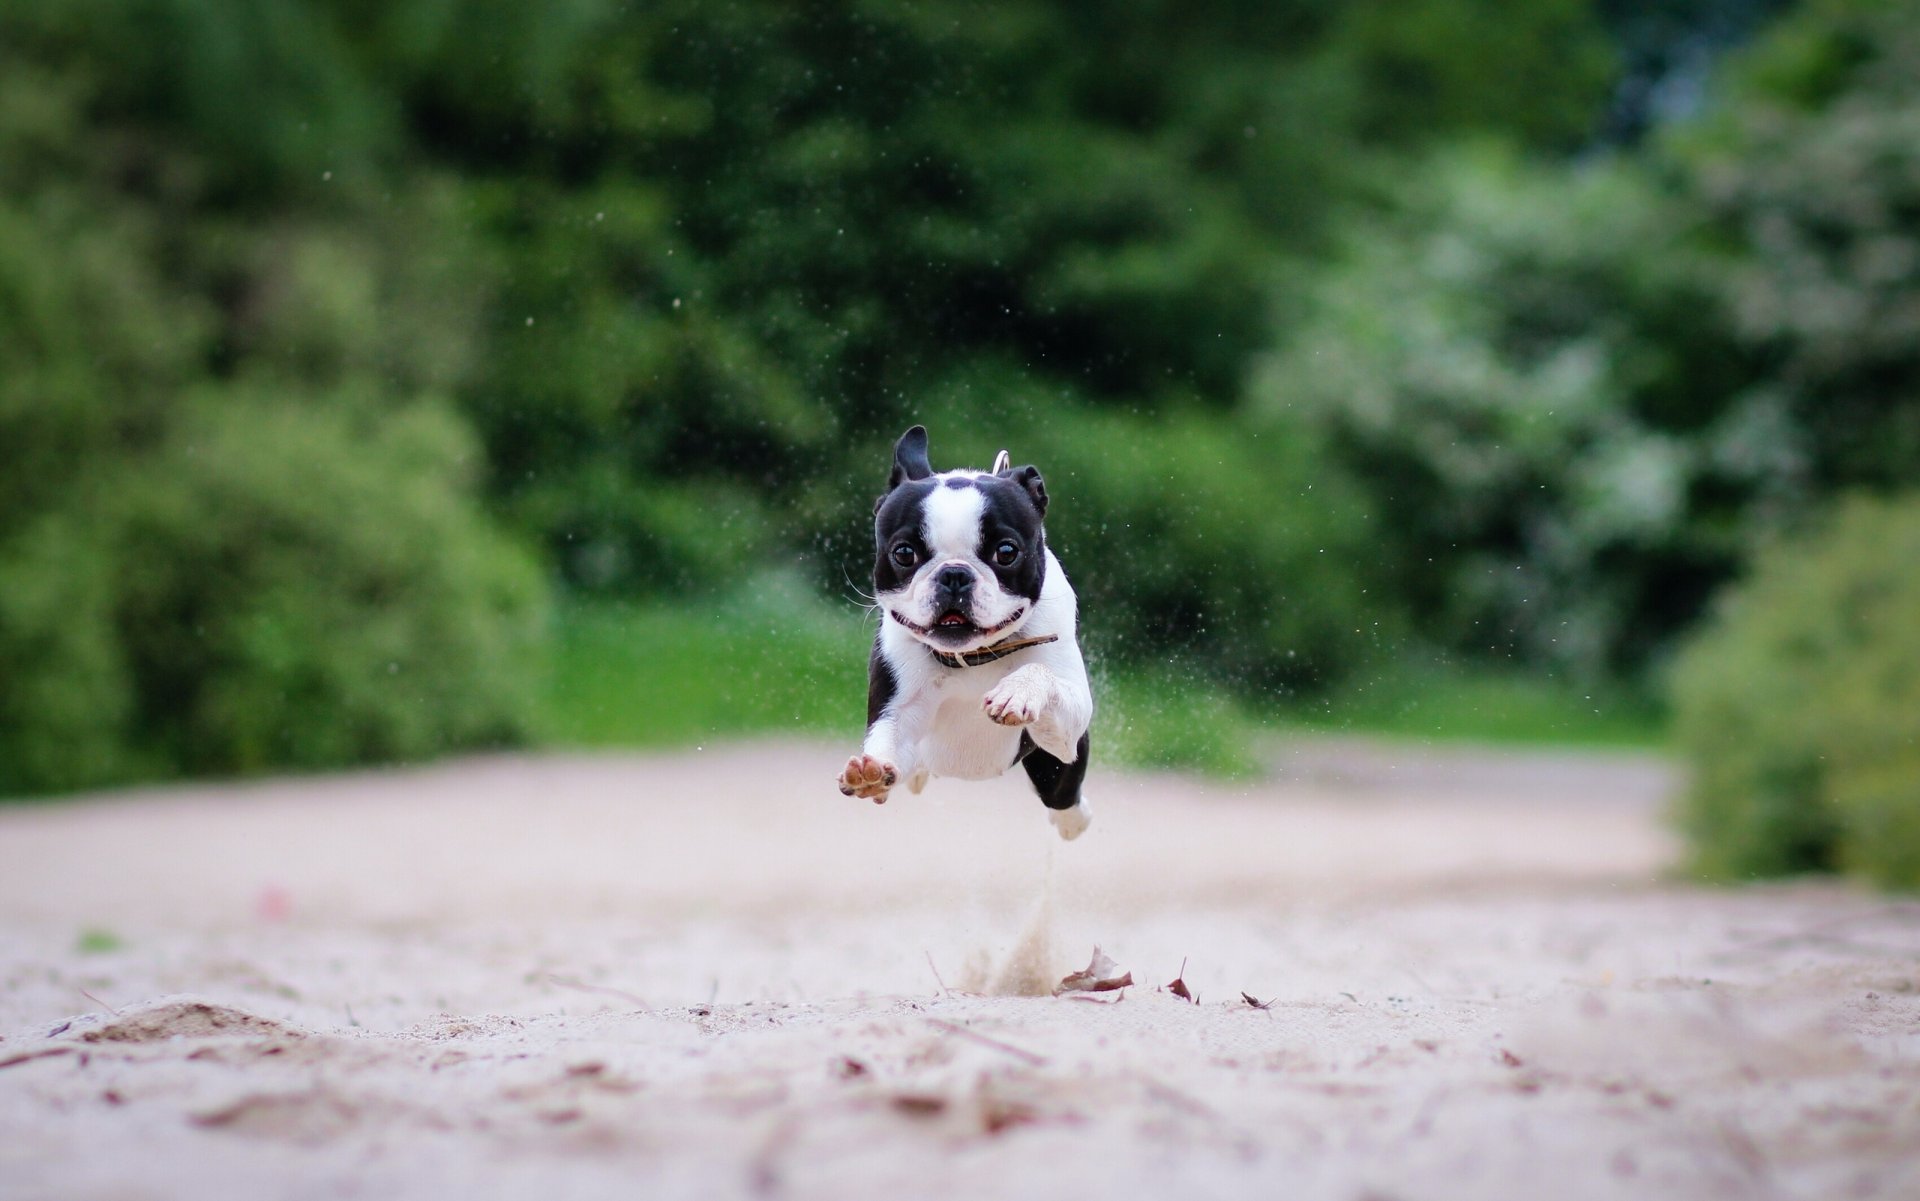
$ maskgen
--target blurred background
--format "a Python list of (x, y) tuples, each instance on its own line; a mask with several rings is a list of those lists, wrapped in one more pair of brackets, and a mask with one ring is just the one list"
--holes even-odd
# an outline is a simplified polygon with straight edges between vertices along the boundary
[(1447, 739), (1680, 747), (1695, 780), (1680, 812), (1702, 874), (1724, 878), (1843, 867), (1891, 884), (1920, 884), (1920, 497), (1920, 232), (1920, 5), (1903, 0), (919, 0), (616, 3), (612, 0), (12, 0), (0, 10), (0, 795), (29, 796), (136, 781), (410, 761), (470, 747), (689, 745), (758, 734), (858, 737), (863, 714), (871, 506), (901, 428), (927, 423), (936, 467), (985, 464), (1002, 445), (1047, 474), (1051, 537), (1078, 589), (1103, 708), (1095, 741), (1104, 759), (1229, 773), (1259, 770), (1261, 739), (1300, 729)]

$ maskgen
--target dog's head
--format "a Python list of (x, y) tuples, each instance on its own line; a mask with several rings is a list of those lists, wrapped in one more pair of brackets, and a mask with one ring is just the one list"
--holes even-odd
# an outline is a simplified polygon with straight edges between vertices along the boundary
[(936, 651), (960, 652), (978, 649), (1017, 629), (1038, 603), (1045, 575), (1044, 516), (1048, 497), (1039, 471), (1033, 466), (1009, 467), (996, 461), (994, 472), (958, 470), (935, 474), (929, 465), (926, 429), (914, 425), (897, 442), (887, 491), (876, 501), (874, 586), (877, 600), (891, 619)]

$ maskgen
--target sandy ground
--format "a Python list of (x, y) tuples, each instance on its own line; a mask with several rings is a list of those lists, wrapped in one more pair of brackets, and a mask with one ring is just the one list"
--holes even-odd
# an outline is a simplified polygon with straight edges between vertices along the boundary
[[(1062, 845), (1020, 782), (946, 784), (877, 808), (834, 791), (839, 746), (759, 745), (660, 757), (484, 759), (417, 771), (122, 794), (0, 811), (0, 1198), (1130, 1197), (1465, 1198), (1920, 1197), (1920, 907), (1824, 885), (1713, 891), (1667, 880), (1674, 847), (1658, 816), (1669, 776), (1648, 760), (1446, 754), (1318, 743), (1284, 750), (1272, 781), (1232, 786), (1094, 772), (1092, 831)], [(1099, 944), (1139, 985), (1095, 998), (1042, 995)], [(1196, 1005), (1165, 991), (1183, 966)]]

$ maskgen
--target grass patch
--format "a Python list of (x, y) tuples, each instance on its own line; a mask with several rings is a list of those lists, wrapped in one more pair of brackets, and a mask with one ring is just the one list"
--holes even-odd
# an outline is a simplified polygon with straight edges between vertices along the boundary
[(1282, 720), (1309, 729), (1427, 740), (1532, 745), (1637, 748), (1657, 747), (1665, 742), (1665, 717), (1655, 703), (1619, 689), (1583, 688), (1554, 678), (1481, 668), (1425, 667), (1389, 672), (1347, 688), (1323, 700), (1289, 707)]
[(749, 593), (722, 599), (704, 611), (685, 605), (576, 602), (560, 611), (541, 725), (543, 741), (568, 746), (683, 746), (732, 737), (772, 734), (838, 735), (857, 741), (864, 727), (867, 652), (873, 629), (857, 608), (832, 606), (795, 582), (774, 579)]
[[(541, 727), (545, 742), (574, 747), (670, 747), (765, 735), (817, 736), (857, 743), (864, 728), (867, 655), (873, 620), (854, 607), (824, 600), (799, 583), (776, 578), (708, 606), (577, 602), (561, 610)], [(1095, 753), (1107, 762), (1198, 771), (1228, 778), (1258, 774), (1262, 738), (1290, 732), (1337, 732), (1423, 740), (1548, 745), (1647, 747), (1662, 742), (1662, 717), (1650, 703), (1520, 674), (1431, 668), (1381, 676), (1327, 698), (1265, 710), (1202, 678), (1177, 671), (1096, 667)]]
[(1238, 698), (1222, 689), (1170, 674), (1123, 670), (1098, 674), (1094, 683), (1097, 707), (1092, 736), (1096, 755), (1128, 766), (1188, 770), (1223, 778), (1248, 778), (1263, 770), (1256, 743), (1266, 724)]
[(104, 928), (88, 927), (81, 930), (75, 940), (75, 952), (82, 954), (99, 954), (115, 952), (124, 948), (125, 942), (119, 935), (112, 931)]

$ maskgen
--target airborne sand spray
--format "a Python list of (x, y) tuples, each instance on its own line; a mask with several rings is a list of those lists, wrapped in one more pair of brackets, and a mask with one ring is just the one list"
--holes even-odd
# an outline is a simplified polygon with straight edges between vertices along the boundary
[(1021, 933), (1009, 952), (995, 966), (990, 954), (981, 949), (969, 956), (963, 976), (963, 988), (967, 991), (1004, 996), (1046, 996), (1053, 992), (1063, 973), (1054, 959), (1054, 897), (1055, 847), (1049, 839), (1037, 896)]

